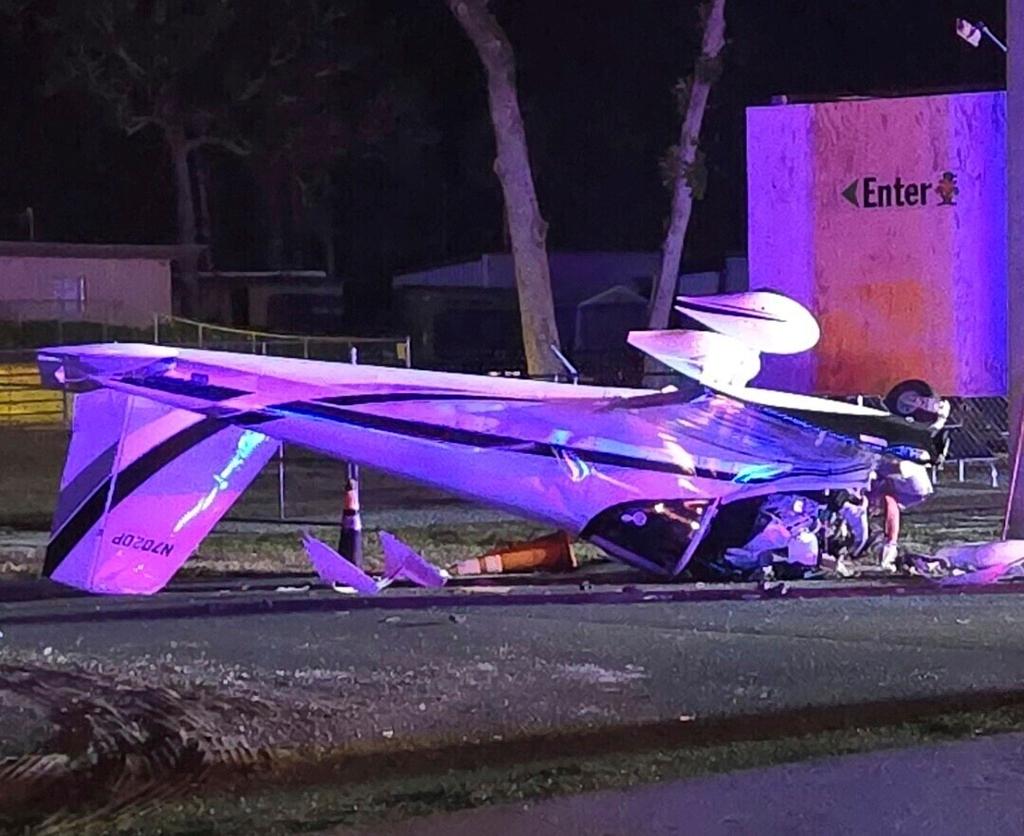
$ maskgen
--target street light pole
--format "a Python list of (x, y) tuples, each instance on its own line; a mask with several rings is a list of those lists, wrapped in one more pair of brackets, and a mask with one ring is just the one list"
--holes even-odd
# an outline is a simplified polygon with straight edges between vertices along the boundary
[(1007, 331), (1007, 355), (1010, 413), (1010, 440), (1012, 470), (1003, 539), (1024, 539), (1024, 473), (1022, 469), (1022, 452), (1024, 448), (1024, 319), (1024, 49), (1019, 45), (1024, 44), (1024, 0), (1006, 0), (1007, 41), (1016, 48), (1007, 52), (1006, 138), (1007, 170), (1007, 224), (1008, 246), (1007, 283), (1008, 310)]
[[(998, 47), (1005, 53), (1008, 53), (1007, 45), (994, 34), (983, 22), (979, 22), (977, 25), (981, 32), (985, 35)], [(1012, 1), (1008, 0), (1008, 3)]]

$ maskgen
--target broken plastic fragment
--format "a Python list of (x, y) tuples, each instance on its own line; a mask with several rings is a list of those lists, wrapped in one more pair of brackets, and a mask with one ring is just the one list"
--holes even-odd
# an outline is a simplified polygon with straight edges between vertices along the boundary
[(340, 555), (331, 547), (306, 532), (303, 537), (303, 544), (312, 565), (318, 576), (327, 584), (350, 587), (360, 594), (375, 595), (380, 591), (377, 581)]
[(422, 587), (437, 588), (444, 586), (448, 579), (447, 573), (429, 563), (422, 556), (389, 532), (381, 531), (379, 535), (384, 557), (385, 571), (385, 581), (389, 582), (402, 578)]

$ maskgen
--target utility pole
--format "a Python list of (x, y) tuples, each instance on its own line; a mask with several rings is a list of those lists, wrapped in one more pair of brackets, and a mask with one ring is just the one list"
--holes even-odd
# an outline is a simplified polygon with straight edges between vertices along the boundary
[(1007, 333), (1007, 356), (1010, 414), (1010, 447), (1012, 468), (1006, 518), (1003, 533), (1005, 539), (1024, 539), (1024, 471), (1023, 465), (1024, 420), (1024, 0), (1007, 0), (1006, 7), (1008, 52), (1007, 57), (1006, 136), (1007, 170), (1007, 223), (1008, 245), (1007, 284), (1008, 308)]

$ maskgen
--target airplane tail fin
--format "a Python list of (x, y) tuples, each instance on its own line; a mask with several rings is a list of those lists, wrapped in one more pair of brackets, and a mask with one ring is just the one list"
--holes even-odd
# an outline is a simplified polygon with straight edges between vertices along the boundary
[(76, 395), (71, 442), (65, 464), (43, 574), (59, 582), (88, 591), (115, 594), (152, 594), (164, 586), (275, 453), (279, 443), (256, 431), (111, 390), (99, 389)]

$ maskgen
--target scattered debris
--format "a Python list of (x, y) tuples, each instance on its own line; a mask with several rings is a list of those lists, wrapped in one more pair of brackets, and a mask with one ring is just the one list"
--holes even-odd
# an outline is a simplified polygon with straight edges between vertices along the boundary
[(314, 537), (308, 532), (304, 533), (303, 543), (309, 558), (316, 572), (323, 582), (332, 586), (335, 591), (346, 593), (353, 591), (362, 595), (375, 596), (397, 580), (407, 580), (420, 587), (442, 588), (448, 580), (448, 573), (434, 566), (414, 550), (389, 533), (381, 530), (379, 537), (384, 555), (384, 573), (380, 579), (375, 579), (321, 540)]

